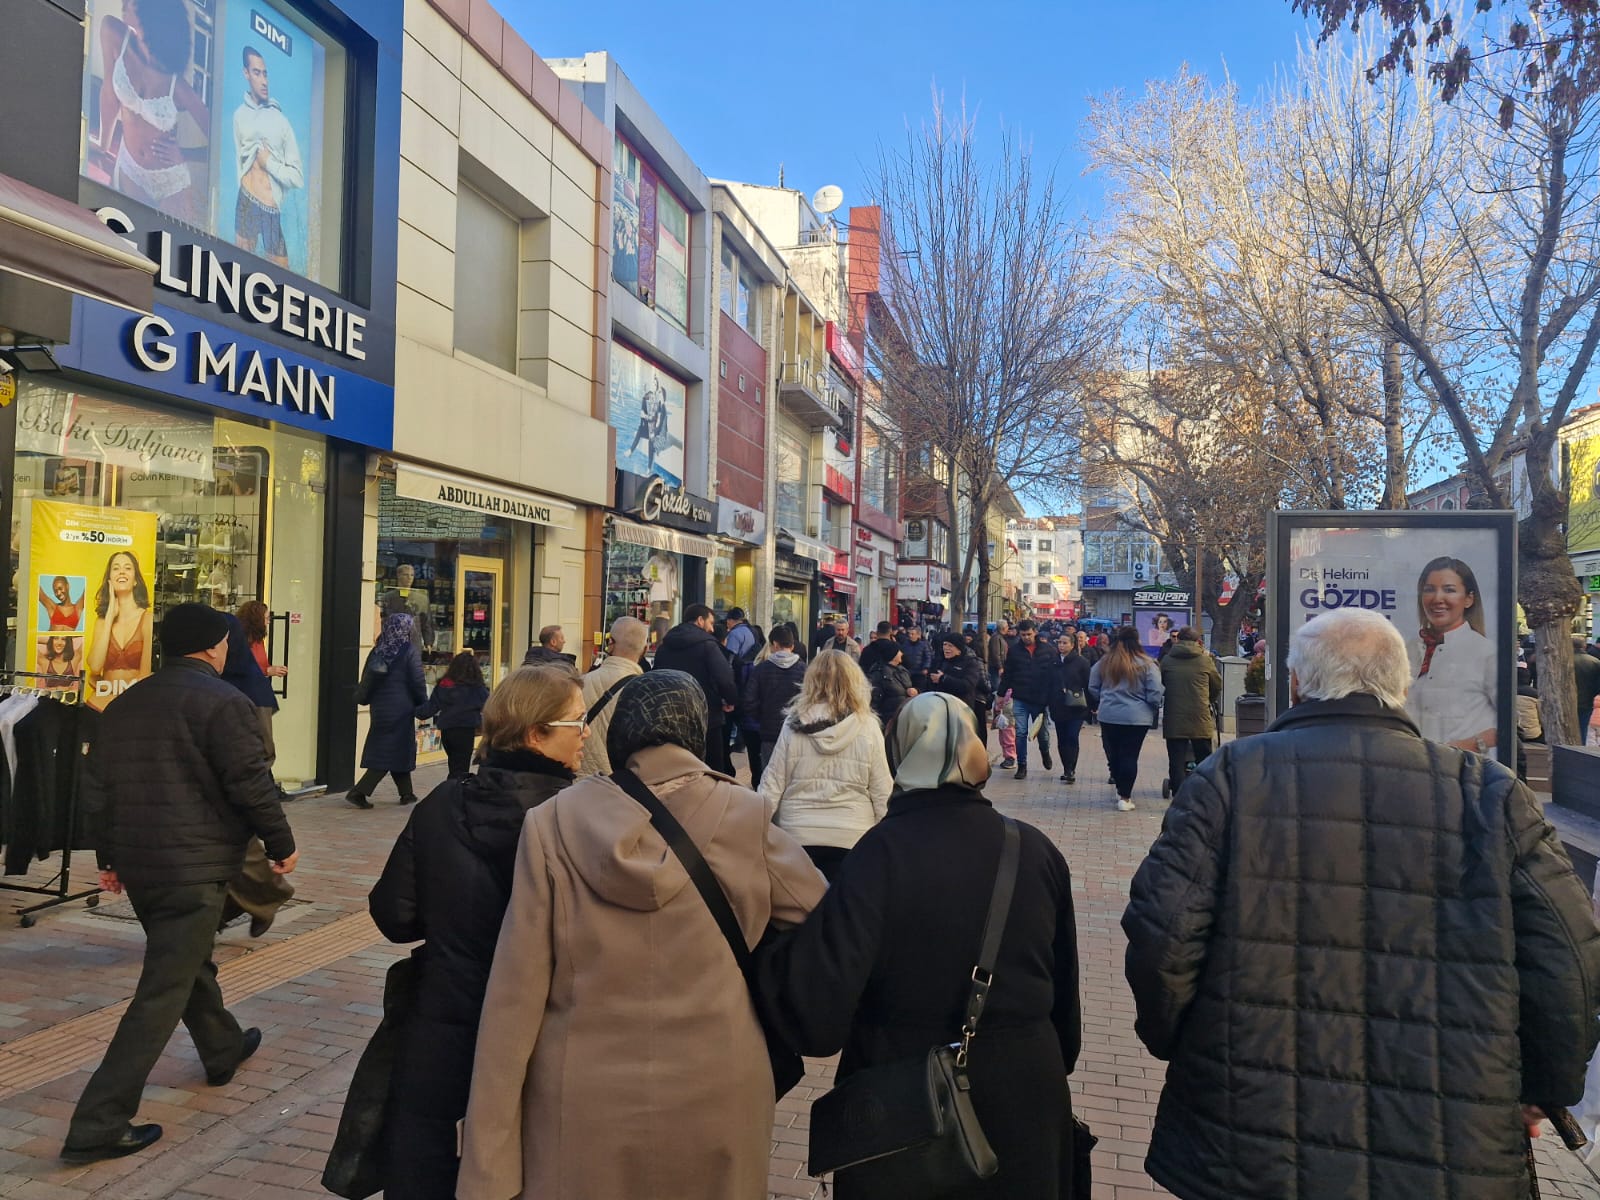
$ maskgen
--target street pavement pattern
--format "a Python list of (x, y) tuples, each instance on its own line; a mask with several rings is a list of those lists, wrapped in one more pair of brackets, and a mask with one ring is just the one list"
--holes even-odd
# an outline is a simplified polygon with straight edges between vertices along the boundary
[[(266, 937), (252, 943), (237, 926), (220, 937), (217, 958), (225, 994), (242, 1023), (263, 1028), (264, 1045), (224, 1089), (206, 1087), (192, 1044), (181, 1028), (149, 1079), (139, 1119), (164, 1125), (164, 1139), (146, 1153), (89, 1167), (67, 1167), (57, 1159), (69, 1115), (137, 979), (143, 938), (124, 901), (89, 910), (80, 902), (49, 913), (27, 931), (9, 913), (35, 899), (0, 892), (0, 1140), (0, 1196), (10, 1200), (77, 1200), (100, 1195), (125, 1200), (281, 1200), (326, 1195), (318, 1183), (352, 1070), (379, 1017), (384, 972), (405, 949), (385, 943), (364, 916), (366, 896), (407, 816), (386, 782), (370, 812), (353, 809), (337, 796), (296, 802), (288, 809), (302, 852), (297, 898)], [(1097, 1133), (1095, 1200), (1146, 1200), (1167, 1194), (1144, 1175), (1142, 1166), (1164, 1071), (1134, 1037), (1134, 1005), (1122, 975), (1124, 941), (1118, 924), (1133, 873), (1158, 832), (1165, 804), (1157, 797), (1166, 754), (1158, 738), (1146, 742), (1135, 813), (1116, 812), (1097, 732), (1086, 728), (1077, 785), (1063, 785), (1040, 766), (1021, 784), (999, 771), (987, 792), (1001, 810), (1038, 826), (1059, 845), (1072, 868), (1082, 975), (1083, 1051), (1072, 1081), (1075, 1108)], [(832, 1063), (812, 1062), (805, 1082), (779, 1104), (773, 1135), (768, 1197), (821, 1197), (823, 1185), (804, 1174), (810, 1101), (831, 1085)], [(1564, 1200), (1600, 1200), (1600, 1183), (1549, 1134), (1538, 1145), (1543, 1195)], [(78, 880), (92, 879), (92, 855), (78, 854), (73, 869)], [(442, 778), (442, 768), (423, 769), (416, 782), (424, 789)], [(32, 882), (48, 879), (48, 864), (39, 864)]]

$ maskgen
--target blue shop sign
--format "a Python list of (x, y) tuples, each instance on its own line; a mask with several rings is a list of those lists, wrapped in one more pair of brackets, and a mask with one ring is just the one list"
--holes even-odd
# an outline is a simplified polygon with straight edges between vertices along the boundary
[(1082, 578), (1082, 587), (1085, 589), (1107, 589), (1107, 577), (1103, 575), (1084, 575)]
[(378, 449), (390, 449), (393, 443), (393, 386), (332, 365), (325, 360), (298, 354), (225, 326), (158, 304), (152, 316), (140, 316), (107, 304), (80, 298), (75, 303), (73, 342), (54, 353), (63, 367), (230, 411), (251, 418), (269, 420)]

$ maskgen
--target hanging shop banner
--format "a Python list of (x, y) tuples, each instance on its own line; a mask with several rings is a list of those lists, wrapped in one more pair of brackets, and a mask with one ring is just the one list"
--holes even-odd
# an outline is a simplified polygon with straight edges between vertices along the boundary
[(1411, 680), (1406, 709), (1426, 738), (1493, 756), (1514, 766), (1516, 513), (1508, 512), (1282, 512), (1273, 514), (1269, 543), (1270, 619), (1268, 667), (1275, 713), (1289, 705), (1289, 674), (1282, 668), (1292, 630), (1324, 613), (1354, 608), (1377, 612), (1398, 626), (1407, 644)]
[(151, 671), (154, 638), (152, 598), (158, 517), (156, 513), (35, 500), (24, 503), (32, 511), (23, 519), (29, 533), (18, 579), (25, 589), (28, 636), (18, 640), (18, 669), (68, 675), (88, 673), (88, 702), (98, 710)]
[(1569, 457), (1570, 491), (1567, 522), (1568, 555), (1578, 555), (1600, 550), (1600, 431), (1584, 437), (1572, 439), (1566, 443)]
[(405, 462), (395, 462), (395, 495), (495, 517), (503, 517), (542, 525), (570, 528), (574, 523), (576, 508), (572, 504), (521, 489)]

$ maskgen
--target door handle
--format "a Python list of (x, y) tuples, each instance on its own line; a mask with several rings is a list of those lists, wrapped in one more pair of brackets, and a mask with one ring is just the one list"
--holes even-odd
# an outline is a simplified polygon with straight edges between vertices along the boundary
[[(270, 614), (269, 625), (274, 628), (281, 622), (283, 627), (281, 641), (275, 637), (271, 641), (281, 648), (283, 662), (271, 664), (287, 666), (290, 650), (291, 631), (292, 625), (290, 612)], [(289, 684), (287, 675), (269, 678), (269, 685), (278, 698), (285, 700), (289, 697)], [(271, 659), (269, 651), (269, 664)]]

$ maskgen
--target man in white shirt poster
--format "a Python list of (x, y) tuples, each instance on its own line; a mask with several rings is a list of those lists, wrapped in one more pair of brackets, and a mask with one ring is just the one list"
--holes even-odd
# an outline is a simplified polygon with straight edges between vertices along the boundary
[(247, 46), (242, 55), (247, 90), (243, 103), (235, 110), (233, 128), (239, 188), (235, 214), (235, 242), (241, 249), (260, 254), (282, 267), (290, 266), (282, 222), (284, 193), (306, 186), (298, 144), (290, 123), (278, 102), (271, 97), (268, 65), (261, 51)]

